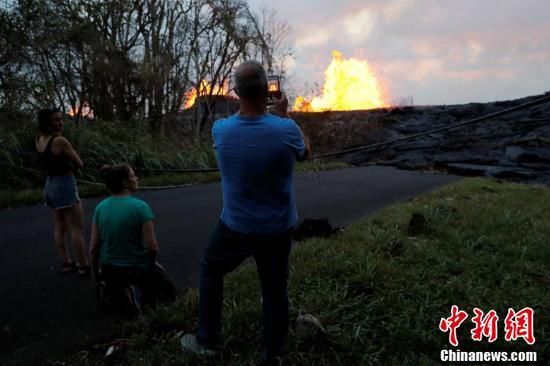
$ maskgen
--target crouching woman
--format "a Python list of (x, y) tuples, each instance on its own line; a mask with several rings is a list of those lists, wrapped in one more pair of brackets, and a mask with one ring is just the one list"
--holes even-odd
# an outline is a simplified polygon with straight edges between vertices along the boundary
[(94, 212), (90, 244), (90, 254), (92, 265), (92, 279), (102, 290), (98, 292), (100, 302), (105, 301), (116, 310), (134, 310), (138, 315), (143, 305), (154, 305), (157, 301), (165, 302), (172, 301), (175, 297), (175, 288), (156, 261), (158, 246), (155, 234), (152, 211), (147, 203), (132, 196), (138, 189), (138, 177), (127, 163), (110, 166), (105, 166), (100, 170), (110, 196), (99, 203)]

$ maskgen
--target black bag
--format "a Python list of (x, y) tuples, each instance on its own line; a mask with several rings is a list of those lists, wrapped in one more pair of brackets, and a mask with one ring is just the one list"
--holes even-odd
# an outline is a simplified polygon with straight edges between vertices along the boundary
[(124, 315), (130, 317), (141, 316), (144, 305), (154, 307), (157, 302), (169, 303), (175, 300), (176, 290), (174, 284), (167, 276), (162, 266), (155, 262), (155, 265), (146, 269), (130, 267), (123, 267), (107, 265), (102, 267), (99, 281), (96, 286), (96, 293), (99, 310), (104, 310), (111, 309)]
[(293, 240), (299, 241), (314, 237), (328, 237), (342, 230), (339, 228), (333, 228), (329, 222), (328, 218), (311, 219), (305, 218), (301, 224), (297, 226), (293, 232)]

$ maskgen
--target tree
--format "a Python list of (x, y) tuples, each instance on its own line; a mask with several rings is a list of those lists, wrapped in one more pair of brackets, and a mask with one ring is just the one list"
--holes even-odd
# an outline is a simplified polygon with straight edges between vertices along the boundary
[[(276, 20), (275, 13), (264, 11), (262, 18), (253, 17), (245, 0), (122, 0), (118, 1), (72, 0), (19, 0), (12, 7), (0, 8), (0, 109), (31, 110), (50, 104), (73, 110), (78, 117), (82, 99), (90, 100), (99, 118), (110, 120), (148, 119), (155, 131), (162, 132), (164, 115), (177, 113), (183, 102), (182, 98), (193, 88), (200, 91), (204, 98), (196, 105), (193, 129), (198, 137), (203, 127), (214, 120), (215, 96), (221, 87), (230, 85), (231, 72), (237, 62), (261, 54), (268, 65), (275, 65), (278, 73), (284, 74), (286, 51), (283, 40), (288, 34), (288, 25)], [(200, 89), (206, 83), (211, 86)]]

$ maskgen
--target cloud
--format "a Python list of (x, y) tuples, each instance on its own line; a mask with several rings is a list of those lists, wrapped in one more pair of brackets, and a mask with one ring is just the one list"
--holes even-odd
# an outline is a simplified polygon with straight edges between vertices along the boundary
[(390, 94), (395, 98), (414, 94), (418, 103), (451, 103), (498, 98), (508, 98), (539, 93), (547, 90), (550, 83), (550, 23), (546, 20), (550, 10), (550, 0), (488, 0), (481, 2), (474, 0), (450, 1), (418, 0), (381, 0), (377, 1), (343, 0), (337, 3), (327, 0), (311, 1), (279, 0), (277, 10), (294, 30), (293, 35), (296, 46), (295, 82), (305, 81), (323, 83), (324, 70), (330, 62), (332, 49), (339, 49), (344, 57), (357, 56), (357, 49), (364, 50), (363, 55), (373, 67), (375, 73), (385, 80)]
[(408, 43), (411, 51), (415, 57), (420, 59), (424, 58), (441, 57), (450, 60), (454, 60), (466, 64), (474, 64), (479, 61), (486, 47), (484, 41), (478, 38), (469, 36), (462, 35), (458, 37), (440, 37), (436, 36), (429, 38), (424, 38), (413, 40)]
[(351, 13), (341, 17), (332, 19), (321, 25), (308, 26), (301, 28), (300, 35), (296, 42), (299, 47), (316, 47), (327, 43), (336, 38), (344, 38), (349, 42), (355, 43), (365, 41), (368, 37), (375, 25), (375, 17), (369, 9), (364, 9), (357, 13)]
[(412, 0), (393, 0), (385, 4), (381, 11), (383, 18), (386, 22), (392, 23), (398, 21), (401, 17), (404, 11), (415, 4)]
[(467, 42), (467, 46), (469, 57), (467, 58), (470, 63), (474, 63), (478, 61), (479, 57), (482, 53), (484, 49), (484, 46), (478, 41), (474, 40), (470, 40)]
[(375, 24), (374, 17), (369, 9), (366, 9), (358, 13), (350, 15), (343, 19), (339, 22), (343, 27), (348, 35), (354, 36), (358, 36), (362, 38), (367, 38)]
[(429, 59), (391, 62), (384, 65), (384, 73), (388, 75), (393, 79), (398, 78), (413, 81), (419, 84), (424, 84), (428, 81), (434, 78), (444, 74), (444, 69), (445, 69), (443, 60), (438, 58), (433, 58)]
[(330, 30), (321, 28), (314, 28), (309, 31), (296, 40), (296, 45), (301, 48), (302, 47), (314, 47), (326, 44), (328, 40), (330, 40), (332, 36), (332, 32)]

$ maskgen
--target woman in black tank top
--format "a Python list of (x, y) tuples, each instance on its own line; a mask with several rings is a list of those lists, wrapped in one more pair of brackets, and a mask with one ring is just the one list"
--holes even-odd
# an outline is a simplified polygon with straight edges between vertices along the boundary
[[(67, 139), (62, 136), (63, 122), (63, 116), (59, 110), (45, 109), (39, 112), (38, 117), (40, 134), (36, 140), (36, 148), (40, 162), (42, 163), (48, 174), (44, 188), (44, 197), (47, 205), (51, 208), (54, 218), (54, 240), (57, 251), (62, 263), (61, 270), (64, 274), (78, 268), (79, 275), (85, 276), (89, 274), (89, 266), (83, 238), (84, 226), (84, 215), (77, 189), (74, 174), (74, 170), (82, 168), (83, 164), (80, 158)], [(70, 229), (72, 238), (78, 262), (73, 264), (66, 246), (66, 233)]]
[(70, 174), (73, 170), (72, 163), (70, 159), (67, 155), (63, 154), (54, 154), (52, 151), (52, 145), (54, 141), (58, 135), (52, 135), (49, 139), (46, 147), (44, 151), (38, 153), (41, 163), (45, 166), (48, 176), (64, 176)]

